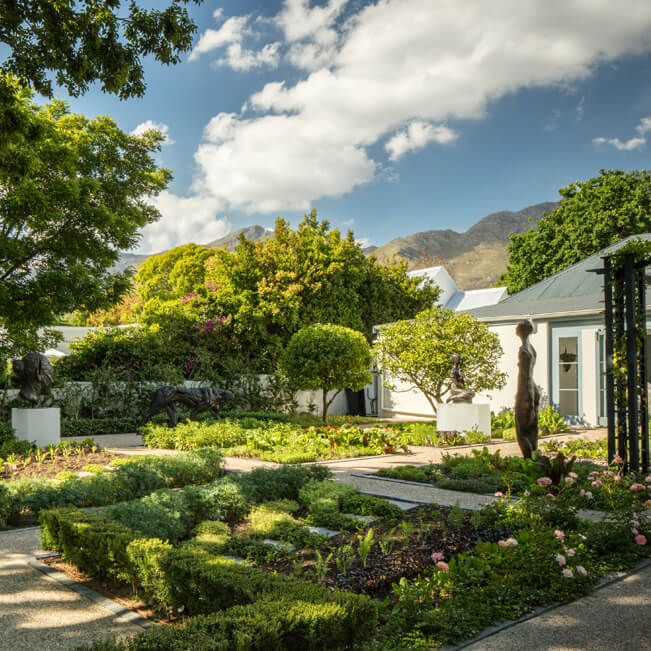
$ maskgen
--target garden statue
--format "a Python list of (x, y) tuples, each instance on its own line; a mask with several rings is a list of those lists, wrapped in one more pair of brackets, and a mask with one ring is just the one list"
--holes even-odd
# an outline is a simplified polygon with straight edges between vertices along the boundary
[(533, 379), (533, 370), (536, 359), (536, 351), (528, 340), (529, 335), (533, 333), (534, 327), (532, 320), (528, 319), (520, 322), (516, 327), (516, 334), (523, 341), (518, 353), (518, 375), (514, 409), (517, 440), (524, 458), (531, 458), (533, 451), (537, 449), (538, 439), (538, 410), (540, 399), (540, 392)]
[(176, 404), (180, 403), (190, 408), (190, 419), (194, 421), (200, 412), (209, 411), (215, 418), (220, 419), (219, 406), (224, 401), (233, 399), (233, 392), (226, 390), (209, 387), (203, 387), (196, 389), (191, 389), (181, 386), (163, 386), (156, 390), (153, 397), (148, 410), (141, 421), (141, 425), (147, 422), (158, 412), (165, 409), (168, 417), (170, 426), (174, 428), (177, 424)]
[(471, 403), (475, 393), (465, 386), (465, 377), (460, 368), (461, 358), (460, 354), (453, 354), (450, 359), (453, 364), (449, 378), (449, 390), (450, 394), (446, 402), (449, 403)]
[(19, 397), (30, 402), (34, 408), (41, 396), (50, 394), (53, 384), (53, 369), (47, 357), (39, 353), (29, 353), (19, 360), (13, 360), (12, 364), (13, 372), (18, 378), (20, 385), (20, 390)]

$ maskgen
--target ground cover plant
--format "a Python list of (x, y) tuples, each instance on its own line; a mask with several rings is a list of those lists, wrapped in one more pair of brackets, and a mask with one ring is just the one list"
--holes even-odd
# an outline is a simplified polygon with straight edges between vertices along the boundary
[[(61, 550), (64, 557), (93, 574), (135, 584), (150, 603), (183, 627), (157, 627), (128, 641), (98, 643), (94, 649), (150, 649), (179, 648), (262, 649), (337, 648), (392, 649), (435, 648), (466, 640), (490, 625), (525, 614), (540, 605), (574, 599), (589, 592), (602, 575), (615, 570), (625, 570), (649, 555), (650, 522), (645, 514), (623, 506), (608, 523), (579, 520), (573, 507), (547, 495), (530, 495), (516, 503), (503, 499), (475, 513), (432, 505), (401, 513), (384, 501), (357, 493), (353, 487), (323, 480), (323, 468), (286, 467), (275, 471), (258, 470), (255, 476), (225, 477), (212, 484), (170, 495), (168, 490), (130, 504), (117, 505), (112, 512), (97, 517), (66, 509), (42, 513), (43, 545)], [(375, 521), (357, 520), (358, 528), (331, 538), (296, 539), (296, 533), (315, 512), (339, 518), (353, 512), (373, 511)], [(295, 541), (297, 549), (265, 547), (260, 539), (271, 532)], [(227, 561), (222, 554), (241, 554), (248, 549), (248, 565)], [(164, 532), (165, 540), (150, 537), (155, 531)], [(138, 515), (155, 513), (147, 523)], [(217, 505), (236, 505), (235, 511)]]
[(422, 436), (403, 431), (380, 427), (361, 428), (356, 426), (322, 426), (301, 427), (290, 422), (270, 421), (252, 417), (230, 417), (220, 421), (188, 422), (180, 424), (175, 428), (151, 424), (144, 426), (141, 430), (145, 443), (152, 448), (188, 450), (209, 446), (216, 447), (226, 456), (242, 456), (283, 463), (295, 463), (348, 457), (406, 452), (408, 444), (423, 442)]
[(33, 517), (43, 510), (70, 505), (79, 507), (94, 506), (103, 506), (136, 498), (165, 487), (175, 488), (191, 484), (199, 484), (208, 482), (223, 474), (221, 454), (212, 449), (208, 448), (169, 457), (137, 456), (112, 460), (109, 465), (115, 470), (110, 470), (99, 464), (85, 465), (90, 476), (79, 477), (77, 473), (63, 471), (54, 479), (26, 478), (13, 481), (2, 481), (0, 485), (4, 498), (0, 499), (0, 527), (33, 524)]

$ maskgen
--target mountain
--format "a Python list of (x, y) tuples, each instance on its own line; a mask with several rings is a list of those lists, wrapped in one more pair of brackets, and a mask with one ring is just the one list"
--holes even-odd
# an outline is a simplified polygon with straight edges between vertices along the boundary
[(395, 257), (407, 259), (409, 271), (439, 265), (444, 265), (462, 289), (470, 289), (487, 287), (495, 283), (506, 268), (507, 257), (506, 248), (510, 233), (521, 233), (533, 227), (544, 213), (550, 212), (557, 204), (553, 202), (545, 202), (527, 207), (517, 212), (503, 211), (490, 214), (462, 233), (451, 230), (430, 230), (395, 239), (384, 245), (377, 248), (373, 253), (380, 262), (387, 263)]
[[(374, 255), (382, 263), (389, 263), (394, 257), (407, 259), (409, 271), (444, 264), (461, 289), (485, 288), (495, 283), (506, 269), (507, 257), (506, 248), (510, 233), (522, 233), (535, 225), (543, 213), (551, 211), (557, 204), (553, 202), (546, 202), (527, 207), (517, 212), (503, 211), (490, 214), (461, 234), (451, 229), (425, 231), (397, 238), (381, 246), (369, 246), (362, 248), (366, 255)], [(208, 248), (223, 248), (232, 249), (237, 245), (240, 235), (252, 241), (256, 241), (273, 236), (273, 231), (256, 224), (233, 232), (204, 245)], [(129, 266), (138, 267), (151, 255), (123, 253), (114, 269), (121, 270)]]

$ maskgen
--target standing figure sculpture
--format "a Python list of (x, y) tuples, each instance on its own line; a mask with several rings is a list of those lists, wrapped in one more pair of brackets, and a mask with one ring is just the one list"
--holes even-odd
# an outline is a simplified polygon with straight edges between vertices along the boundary
[(41, 396), (50, 394), (53, 384), (53, 369), (47, 357), (39, 353), (29, 353), (19, 360), (13, 360), (12, 365), (14, 374), (16, 375), (20, 383), (20, 398), (29, 401), (35, 408)]
[(450, 394), (446, 401), (448, 403), (471, 403), (475, 393), (465, 386), (465, 377), (460, 368), (461, 360), (461, 355), (454, 353), (450, 359), (453, 365), (449, 377), (449, 390)]
[(516, 327), (516, 334), (523, 341), (518, 353), (518, 376), (514, 410), (517, 441), (524, 458), (531, 458), (533, 451), (537, 449), (538, 441), (538, 410), (540, 399), (540, 392), (533, 379), (533, 370), (536, 360), (536, 352), (528, 338), (534, 332), (534, 326), (532, 321), (528, 319), (520, 322)]

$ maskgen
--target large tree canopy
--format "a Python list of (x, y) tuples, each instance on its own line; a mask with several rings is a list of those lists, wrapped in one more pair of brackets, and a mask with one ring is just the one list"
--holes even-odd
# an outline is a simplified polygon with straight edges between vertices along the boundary
[(103, 91), (116, 94), (123, 99), (144, 94), (145, 90), (141, 57), (150, 55), (163, 64), (179, 63), (181, 54), (190, 49), (196, 26), (189, 17), (185, 5), (191, 1), (198, 5), (203, 0), (173, 0), (163, 9), (144, 9), (134, 1), (128, 3), (117, 0), (0, 0), (0, 42), (8, 46), (6, 58), (0, 65), (4, 72), (12, 73), (44, 95), (52, 97), (52, 83), (47, 74), (54, 71), (57, 84), (66, 88), (70, 95), (77, 96), (85, 92), (91, 83), (99, 80)]
[(624, 172), (617, 170), (601, 171), (600, 176), (581, 183), (577, 182), (559, 190), (562, 199), (553, 211), (539, 220), (536, 228), (521, 234), (512, 234), (508, 247), (509, 259), (506, 272), (500, 281), (507, 285), (510, 294), (519, 291), (628, 236), (651, 231), (651, 177), (647, 171)]
[(126, 134), (108, 117), (92, 119), (70, 113), (63, 102), (56, 101), (44, 106), (33, 104), (28, 90), (15, 83), (13, 101), (18, 108), (22, 127), (3, 149), (0, 159), (0, 328), (6, 332), (12, 345), (20, 347), (40, 327), (50, 325), (62, 314), (77, 309), (91, 311), (114, 304), (130, 287), (129, 274), (108, 271), (118, 259), (118, 251), (131, 249), (138, 240), (137, 229), (159, 218), (159, 213), (146, 199), (167, 187), (171, 172), (157, 167), (151, 154), (160, 148), (162, 135), (154, 130), (137, 137)]

